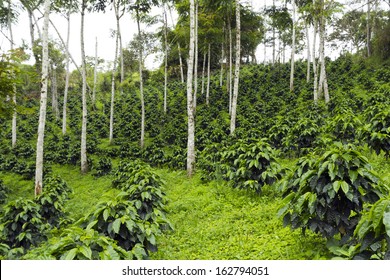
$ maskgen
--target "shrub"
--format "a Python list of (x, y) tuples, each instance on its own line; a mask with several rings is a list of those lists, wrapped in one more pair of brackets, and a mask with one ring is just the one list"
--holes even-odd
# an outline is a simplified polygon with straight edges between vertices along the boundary
[(340, 233), (344, 240), (350, 239), (360, 218), (364, 202), (372, 203), (378, 200), (386, 189), (381, 183), (379, 178), (369, 165), (368, 160), (351, 146), (344, 146), (338, 142), (332, 149), (325, 152), (322, 156), (311, 159), (308, 157), (300, 160), (292, 171), (280, 185), (284, 196), (283, 205), (278, 214), (283, 217), (284, 225), (289, 225), (293, 228), (309, 229), (328, 238)]
[(373, 116), (369, 121), (369, 126), (368, 124), (364, 133), (365, 138), (369, 146), (378, 154), (382, 151), (386, 152), (385, 153), (386, 157), (389, 157), (390, 153), (390, 107), (386, 107)]
[(0, 220), (1, 242), (6, 244), (11, 248), (21, 247), (27, 249), (38, 244), (46, 239), (46, 234), (47, 226), (43, 221), (39, 207), (33, 200), (20, 199), (10, 202), (5, 205), (3, 214)]
[(9, 192), (8, 188), (4, 185), (2, 180), (0, 178), (0, 204), (3, 204), (6, 200), (8, 196), (7, 193)]
[(84, 229), (74, 226), (64, 230), (59, 239), (50, 240), (50, 247), (43, 252), (43, 258), (50, 259), (73, 260), (127, 260), (136, 259), (140, 260), (145, 258), (146, 254), (144, 250), (140, 244), (136, 245), (131, 251), (127, 251), (121, 247), (117, 245), (115, 241), (108, 237), (102, 235), (90, 228)]
[(248, 143), (241, 140), (227, 148), (226, 150), (221, 153), (222, 170), (224, 178), (225, 179), (232, 182), (235, 187), (254, 190), (257, 192), (261, 192), (262, 185), (271, 184), (279, 178), (280, 167), (276, 160), (276, 156), (275, 152), (263, 138), (262, 140), (252, 143)]
[(106, 175), (110, 173), (112, 169), (112, 163), (111, 159), (107, 157), (104, 157), (99, 159), (97, 166), (95, 170), (96, 170), (94, 175), (97, 177), (100, 177)]

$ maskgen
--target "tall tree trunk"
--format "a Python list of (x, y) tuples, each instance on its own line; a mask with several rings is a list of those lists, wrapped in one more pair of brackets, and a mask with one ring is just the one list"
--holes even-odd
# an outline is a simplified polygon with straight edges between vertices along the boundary
[[(181, 78), (181, 82), (184, 83), (184, 73), (182, 57), (181, 51), (181, 47), (179, 42), (177, 42), (178, 51), (179, 57), (179, 62)], [(172, 24), (173, 28), (175, 26), (175, 22), (174, 22), (171, 9), (169, 5), (168, 6), (168, 7)]]
[(139, 41), (140, 39), (138, 52), (139, 58), (139, 65), (140, 85), (140, 89), (141, 109), (141, 130), (140, 145), (142, 149), (144, 146), (145, 124), (145, 107), (144, 100), (143, 79), (143, 58), (142, 41), (140, 25), (140, 18), (138, 10), (137, 9), (136, 14), (136, 15), (138, 31)]
[(35, 196), (42, 194), (43, 182), (43, 161), (44, 137), (46, 117), (47, 96), (48, 74), (49, 55), (48, 52), (48, 30), (49, 24), (50, 6), (51, 0), (45, 0), (44, 5), (44, 20), (43, 27), (42, 50), (42, 75), (41, 86), (40, 107), (38, 131), (36, 154), (36, 163), (35, 186)]
[[(12, 100), (14, 108), (13, 110), (12, 125), (12, 148), (16, 148), (17, 136), (17, 121), (16, 100), (16, 86), (17, 85), (13, 84), (13, 95)], [(9, 0), (8, 3), (8, 9), (7, 22), (9, 31), (10, 39), (10, 48), (12, 52), (14, 49), (14, 42), (12, 26), (11, 15), (11, 0)], [(16, 75), (12, 71), (11, 75)]]
[(206, 62), (206, 58), (207, 54), (205, 51), (203, 57), (202, 69), (201, 86), (201, 96), (203, 96), (204, 92), (205, 76)]
[(293, 10), (293, 16), (292, 21), (293, 19), (292, 41), (291, 58), (290, 85), (290, 91), (293, 91), (294, 87), (294, 76), (295, 58), (295, 50), (296, 32), (296, 21), (295, 17), (296, 11), (296, 5), (295, 0), (292, 0)]
[(193, 105), (193, 78), (195, 46), (195, 5), (194, 0), (190, 0), (190, 32), (189, 55), (188, 61), (187, 82), (187, 103), (188, 125), (188, 131), (187, 154), (187, 174), (190, 178), (194, 174), (195, 160), (195, 117)]
[[(316, 45), (317, 29), (318, 23), (315, 19), (314, 21), (313, 42), (313, 50), (312, 54), (313, 58), (313, 71), (314, 77), (313, 84), (313, 88), (314, 102), (317, 103), (318, 101), (318, 73), (317, 69), (316, 50)], [(314, 3), (314, 0), (313, 1)]]
[[(264, 21), (265, 30), (264, 35), (264, 62), (263, 60), (264, 64), (266, 64), (267, 48), (267, 38), (266, 34), (267, 32), (266, 25), (266, 21)], [(264, 3), (265, 1), (264, 6), (264, 11), (267, 11), (267, 5), (265, 0)]]
[(240, 4), (239, 0), (236, 0), (236, 58), (235, 67), (234, 88), (232, 102), (232, 110), (231, 117), (230, 130), (230, 134), (233, 135), (236, 127), (236, 117), (237, 101), (238, 97), (239, 79), (240, 68), (241, 52), (241, 32), (240, 27), (241, 29), (240, 16)]
[[(276, 39), (275, 32), (276, 34), (276, 29), (273, 23), (272, 28), (272, 34), (273, 32), (272, 39), (272, 63), (275, 64), (275, 60), (276, 44)], [(273, 0), (273, 9), (275, 9), (275, 0)]]
[[(119, 49), (120, 67), (120, 93), (122, 96), (123, 92), (123, 87), (122, 85), (124, 81), (124, 66), (123, 47), (122, 38), (120, 24), (120, 20), (124, 14), (124, 11), (122, 11), (122, 13), (119, 12), (120, 4), (121, 1), (116, 0), (114, 3), (114, 7), (116, 16), (117, 26), (117, 33), (119, 45)], [(115, 3), (116, 1), (117, 1), (117, 3)]]
[(370, 57), (371, 55), (371, 44), (370, 46), (371, 38), (371, 1), (373, 0), (367, 0), (367, 33), (366, 37), (367, 51), (367, 56)]
[(230, 16), (229, 14), (228, 23), (229, 42), (229, 68), (228, 81), (229, 99), (229, 113), (231, 116), (232, 110), (231, 111), (232, 107), (232, 74), (233, 76), (232, 69), (232, 65), (233, 61), (232, 56), (233, 49), (232, 44), (232, 36), (231, 21)]
[(209, 105), (210, 87), (210, 75), (211, 75), (210, 71), (211, 65), (210, 67), (211, 61), (211, 45), (209, 42), (208, 47), (208, 61), (207, 66), (208, 64), (207, 71), (207, 78), (206, 95), (206, 104)]
[(95, 39), (95, 54), (94, 71), (94, 80), (92, 96), (92, 103), (94, 107), (96, 103), (96, 92), (97, 78), (97, 74), (98, 56), (98, 41), (96, 36)]
[(308, 84), (310, 82), (311, 64), (311, 58), (310, 60), (311, 55), (310, 50), (310, 45), (309, 30), (307, 22), (305, 25), (306, 34), (307, 44), (307, 74), (306, 79)]
[(60, 115), (59, 116), (58, 99), (57, 83), (56, 68), (54, 64), (51, 68), (52, 72), (51, 84), (52, 96), (52, 111), (57, 121), (59, 119)]
[(63, 106), (63, 117), (62, 130), (62, 134), (65, 135), (67, 131), (67, 102), (68, 96), (69, 80), (70, 74), (69, 67), (70, 59), (69, 50), (70, 30), (70, 11), (68, 11), (67, 16), (67, 25), (68, 23), (67, 32), (67, 40), (65, 48), (66, 48), (66, 70), (64, 95)]
[(88, 171), (87, 152), (87, 106), (86, 93), (87, 89), (86, 72), (85, 54), (84, 43), (84, 21), (86, 5), (87, 0), (82, 0), (81, 17), (81, 30), (80, 34), (81, 38), (80, 40), (81, 44), (81, 49), (82, 71), (81, 69), (82, 75), (82, 120), (81, 143), (81, 171), (84, 175)]
[(167, 32), (168, 26), (166, 9), (164, 3), (163, 7), (164, 23), (164, 69), (164, 113), (167, 113), (167, 93), (168, 75), (168, 37)]
[[(321, 65), (320, 84), (320, 88), (321, 92), (323, 90), (325, 101), (327, 103), (330, 101), (328, 89), (327, 79), (326, 68), (325, 49), (325, 45), (326, 29), (325, 31), (326, 20), (324, 15), (321, 16), (320, 25), (320, 34), (321, 54), (320, 52), (321, 60)], [(324, 3), (322, 0), (322, 5), (324, 5)]]
[(199, 52), (198, 47), (198, 9), (199, 5), (198, 0), (196, 0), (195, 3), (195, 51), (194, 56), (195, 54), (194, 63), (194, 84), (193, 103), (193, 108), (195, 111), (196, 112), (197, 103), (197, 99), (198, 79), (198, 56)]
[(118, 49), (119, 37), (117, 32), (116, 34), (116, 38), (115, 51), (113, 67), (112, 71), (111, 86), (111, 96), (110, 115), (110, 119), (109, 136), (109, 140), (110, 144), (112, 144), (113, 138), (113, 132), (114, 116), (114, 112), (115, 92), (115, 81), (116, 65), (118, 53)]

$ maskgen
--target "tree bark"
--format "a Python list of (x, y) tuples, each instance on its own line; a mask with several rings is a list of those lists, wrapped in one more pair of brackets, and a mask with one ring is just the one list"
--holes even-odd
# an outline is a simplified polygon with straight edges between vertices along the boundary
[(208, 61), (207, 66), (208, 64), (207, 73), (207, 78), (206, 95), (206, 104), (209, 105), (210, 89), (210, 75), (211, 75), (210, 71), (211, 65), (210, 67), (211, 61), (211, 45), (209, 42), (208, 47)]
[(46, 118), (47, 95), (48, 77), (48, 66), (49, 62), (48, 43), (48, 29), (49, 25), (50, 5), (51, 0), (45, 0), (44, 5), (44, 20), (43, 27), (42, 50), (42, 73), (41, 84), (40, 109), (39, 118), (37, 143), (36, 154), (36, 162), (35, 185), (35, 196), (39, 196), (42, 192), (43, 184), (43, 167), (44, 137)]
[(167, 113), (167, 93), (168, 73), (168, 41), (167, 28), (168, 30), (167, 15), (165, 5), (165, 3), (163, 7), (164, 23), (164, 53), (165, 51), (164, 57), (165, 55), (164, 64), (164, 113)]
[[(17, 136), (17, 121), (16, 100), (16, 86), (17, 85), (13, 84), (13, 95), (12, 100), (14, 108), (13, 110), (12, 125), (12, 148), (16, 148)], [(11, 15), (11, 1), (9, 0), (8, 3), (8, 9), (7, 22), (9, 31), (10, 41), (10, 48), (12, 52), (14, 49), (14, 42), (12, 26)], [(11, 75), (16, 75), (12, 71)]]
[(232, 56), (233, 49), (232, 44), (232, 36), (231, 23), (230, 16), (229, 14), (228, 23), (229, 42), (229, 67), (228, 82), (229, 100), (229, 113), (231, 116), (232, 110), (232, 74), (233, 76), (232, 69), (232, 65), (233, 61)]
[(112, 72), (111, 87), (111, 96), (110, 115), (110, 119), (109, 136), (109, 140), (110, 144), (112, 144), (113, 138), (113, 133), (114, 117), (114, 113), (115, 93), (115, 77), (116, 69), (117, 65), (116, 65), (118, 53), (118, 49), (119, 39), (118, 33), (117, 32), (116, 37), (115, 52), (113, 66)]
[(296, 32), (296, 21), (295, 17), (296, 11), (296, 5), (295, 0), (292, 0), (293, 12), (293, 19), (292, 17), (293, 22), (292, 39), (291, 59), (290, 84), (290, 91), (293, 91), (294, 87), (294, 76), (295, 58), (295, 50)]
[(87, 89), (86, 72), (85, 54), (84, 43), (84, 21), (86, 5), (86, 0), (82, 0), (81, 17), (81, 30), (80, 34), (81, 38), (80, 43), (81, 41), (81, 50), (82, 70), (81, 68), (82, 76), (82, 120), (81, 143), (81, 172), (84, 174), (88, 172), (87, 151), (87, 147), (86, 149), (87, 143), (87, 106), (86, 93)]
[[(272, 63), (275, 64), (275, 60), (276, 44), (276, 35), (275, 37), (276, 30), (274, 24), (272, 26), (272, 34), (273, 32), (272, 39)], [(275, 9), (275, 0), (273, 0), (273, 9)]]
[(198, 6), (199, 8), (198, 0), (196, 0), (195, 5), (195, 54), (194, 52), (195, 57), (194, 66), (194, 86), (193, 101), (193, 105), (194, 113), (195, 115), (197, 104), (197, 99), (198, 79), (198, 52), (199, 54), (198, 47)]
[[(313, 88), (314, 102), (317, 103), (318, 101), (318, 73), (317, 69), (316, 52), (316, 44), (317, 30), (317, 26), (318, 24), (316, 20), (314, 20), (314, 29), (313, 34), (314, 32), (313, 41), (313, 50), (312, 54), (313, 58), (313, 71), (314, 77), (313, 84)], [(313, 1), (314, 3), (314, 0)]]
[(201, 86), (201, 96), (203, 96), (204, 92), (204, 88), (205, 80), (204, 82), (205, 76), (206, 62), (206, 58), (207, 54), (208, 53), (204, 52), (203, 59), (202, 69)]
[(66, 66), (65, 87), (64, 91), (63, 110), (63, 117), (62, 130), (62, 134), (65, 135), (67, 131), (67, 103), (68, 95), (69, 81), (70, 73), (69, 69), (70, 59), (69, 49), (70, 31), (70, 11), (68, 11), (67, 16), (67, 25), (68, 23), (67, 32), (67, 40), (65, 48), (66, 48)]
[(223, 85), (223, 62), (225, 54), (224, 49), (224, 43), (222, 43), (221, 46), (221, 62), (220, 77), (220, 87), (224, 86)]
[(140, 85), (140, 89), (141, 109), (141, 130), (140, 145), (142, 149), (144, 146), (145, 123), (145, 107), (144, 100), (143, 79), (143, 59), (142, 55), (143, 55), (142, 45), (142, 41), (140, 25), (140, 19), (138, 10), (137, 9), (136, 14), (138, 31), (139, 41), (140, 39), (138, 52), (139, 54), (139, 65)]
[(195, 5), (194, 0), (190, 0), (190, 35), (189, 52), (187, 78), (187, 103), (188, 125), (187, 153), (187, 176), (192, 177), (194, 173), (195, 161), (195, 117), (193, 105), (193, 79), (195, 44)]
[(240, 68), (241, 52), (241, 35), (240, 24), (241, 26), (240, 19), (240, 4), (239, 0), (236, 0), (236, 56), (235, 67), (234, 88), (232, 100), (232, 110), (231, 117), (230, 130), (230, 134), (233, 135), (236, 127), (236, 117), (237, 101), (238, 97), (239, 79)]
[(306, 22), (305, 28), (306, 32), (307, 46), (307, 75), (306, 79), (308, 84), (310, 81), (311, 65), (311, 61), (310, 57), (311, 57), (310, 49), (310, 45), (309, 30), (308, 25)]
[(95, 41), (95, 54), (94, 71), (94, 80), (92, 96), (92, 102), (93, 106), (95, 106), (96, 100), (96, 92), (97, 78), (97, 74), (98, 56), (98, 41), (96, 36)]
[(51, 68), (52, 72), (51, 79), (52, 100), (52, 111), (57, 121), (59, 119), (60, 115), (59, 116), (58, 99), (57, 83), (56, 68), (54, 64)]
[(367, 33), (366, 37), (367, 53), (367, 57), (370, 57), (371, 55), (371, 48), (370, 44), (371, 40), (371, 27), (370, 23), (371, 19), (371, 1), (373, 0), (367, 0)]

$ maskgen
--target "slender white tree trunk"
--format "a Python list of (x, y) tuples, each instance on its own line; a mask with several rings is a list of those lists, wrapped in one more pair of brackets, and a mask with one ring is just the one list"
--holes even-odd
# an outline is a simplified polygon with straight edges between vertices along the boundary
[[(177, 43), (179, 58), (180, 71), (181, 77), (181, 82), (184, 83), (184, 73), (182, 57), (181, 51), (181, 47), (179, 42), (177, 42)], [(170, 7), (168, 4), (168, 7), (172, 24), (173, 28), (175, 25), (175, 23), (173, 19), (172, 12)]]
[(211, 45), (209, 42), (208, 47), (208, 61), (207, 66), (208, 64), (207, 73), (207, 78), (206, 95), (206, 104), (209, 105), (210, 89), (210, 75), (211, 75), (210, 71), (211, 65), (210, 67), (211, 61)]
[(95, 105), (96, 101), (96, 92), (97, 78), (97, 74), (98, 56), (98, 41), (96, 36), (95, 39), (95, 54), (94, 71), (94, 82), (93, 87), (92, 100), (92, 104)]
[(204, 92), (205, 76), (206, 62), (206, 58), (207, 54), (208, 53), (204, 52), (203, 59), (202, 69), (201, 86), (201, 96), (203, 96)]
[(86, 72), (85, 54), (84, 43), (84, 21), (86, 5), (86, 0), (82, 0), (81, 19), (81, 30), (80, 34), (81, 38), (80, 43), (81, 41), (81, 49), (82, 71), (81, 69), (82, 75), (82, 120), (81, 143), (81, 171), (84, 175), (88, 171), (87, 152), (87, 106), (86, 93), (87, 89)]
[[(272, 63), (275, 64), (275, 60), (276, 46), (276, 35), (275, 37), (276, 30), (274, 25), (272, 25), (272, 34), (273, 32), (272, 39)], [(273, 0), (273, 9), (275, 9), (275, 0)]]
[(62, 134), (65, 135), (67, 131), (67, 103), (68, 95), (69, 81), (70, 73), (69, 69), (70, 59), (69, 50), (70, 30), (70, 11), (68, 11), (67, 16), (67, 25), (68, 23), (67, 32), (67, 40), (65, 48), (66, 48), (66, 64), (65, 85), (64, 93), (63, 108), (63, 115), (62, 130)]
[(317, 27), (318, 23), (315, 19), (314, 21), (313, 44), (313, 50), (312, 54), (313, 58), (313, 73), (314, 75), (313, 86), (314, 102), (317, 103), (318, 101), (318, 73), (317, 69), (316, 50), (316, 45), (317, 31)]
[(233, 77), (232, 69), (233, 65), (232, 67), (233, 62), (232, 55), (233, 50), (232, 43), (232, 36), (231, 21), (229, 16), (228, 24), (229, 42), (229, 68), (228, 81), (229, 99), (229, 113), (231, 116), (232, 110), (232, 80), (233, 82), (232, 75)]
[(198, 0), (196, 0), (195, 5), (195, 50), (194, 73), (194, 84), (193, 103), (193, 108), (196, 112), (197, 102), (197, 98), (198, 80), (198, 52), (199, 54), (198, 47), (198, 9), (199, 3), (198, 5)]
[(35, 196), (42, 194), (43, 182), (43, 155), (44, 137), (46, 117), (47, 96), (48, 76), (48, 66), (49, 62), (48, 45), (48, 32), (49, 24), (50, 6), (51, 0), (45, 0), (44, 5), (44, 21), (43, 26), (42, 49), (42, 72), (40, 104), (40, 109), (39, 118), (37, 143), (36, 154), (36, 163), (35, 186)]
[(292, 0), (293, 10), (293, 15), (292, 19), (293, 21), (292, 40), (291, 58), (290, 85), (290, 91), (293, 91), (294, 87), (294, 76), (295, 58), (295, 50), (296, 32), (296, 21), (295, 17), (296, 11), (296, 7), (295, 0)]
[(56, 119), (57, 120), (58, 120), (60, 116), (59, 112), (58, 103), (58, 97), (57, 84), (57, 80), (56, 67), (54, 64), (51, 69), (52, 69), (51, 90), (52, 88), (52, 111)]
[[(12, 97), (14, 109), (13, 111), (12, 124), (12, 148), (16, 148), (17, 136), (17, 124), (16, 97), (16, 87), (14, 83), (13, 86), (13, 97)], [(9, 31), (10, 39), (10, 49), (13, 50), (14, 48), (14, 42), (12, 26), (11, 15), (11, 1), (9, 0), (8, 3), (8, 9), (7, 22)], [(15, 73), (11, 73), (11, 75), (15, 75)]]
[(140, 19), (139, 14), (137, 9), (137, 16), (136, 14), (137, 19), (137, 23), (139, 39), (139, 41), (140, 39), (138, 53), (139, 51), (139, 65), (140, 85), (140, 89), (141, 109), (141, 132), (140, 145), (142, 149), (144, 146), (145, 124), (145, 107), (144, 100), (143, 79), (143, 57), (142, 42), (140, 24)]
[(366, 38), (367, 52), (367, 56), (370, 57), (371, 55), (371, 48), (370, 44), (371, 38), (371, 22), (370, 24), (371, 18), (371, 1), (373, 0), (367, 0), (367, 34)]
[(116, 65), (118, 53), (118, 49), (119, 37), (117, 32), (116, 36), (116, 40), (115, 51), (113, 67), (112, 71), (111, 88), (111, 96), (110, 115), (110, 119), (109, 136), (109, 140), (110, 144), (112, 144), (113, 138), (114, 115), (115, 92), (115, 77), (116, 69), (117, 65)]
[(305, 28), (306, 32), (307, 46), (307, 75), (306, 80), (307, 78), (307, 83), (311, 82), (310, 81), (311, 65), (311, 61), (310, 57), (311, 57), (310, 49), (310, 45), (309, 30), (308, 25), (306, 22)]
[(194, 0), (190, 0), (190, 32), (189, 55), (188, 61), (187, 82), (187, 103), (188, 125), (188, 131), (187, 154), (187, 174), (190, 178), (194, 173), (195, 161), (195, 117), (193, 105), (193, 79), (195, 44), (195, 5)]
[(167, 94), (168, 74), (168, 36), (167, 32), (168, 26), (166, 9), (164, 4), (163, 8), (164, 22), (164, 57), (165, 55), (164, 60), (164, 113), (167, 113)]
[(320, 52), (321, 60), (321, 66), (320, 85), (320, 89), (323, 90), (324, 97), (326, 102), (327, 104), (330, 100), (328, 89), (327, 78), (326, 70), (325, 49), (325, 42), (326, 32), (325, 27), (326, 23), (325, 16), (323, 15), (321, 16), (320, 29), (320, 34), (321, 54)]
[(239, 81), (240, 66), (241, 54), (241, 35), (240, 24), (241, 26), (240, 19), (240, 4), (239, 0), (236, 0), (236, 58), (234, 84), (234, 88), (232, 102), (232, 110), (231, 117), (230, 130), (230, 134), (233, 135), (236, 127), (236, 119), (237, 101), (238, 97)]

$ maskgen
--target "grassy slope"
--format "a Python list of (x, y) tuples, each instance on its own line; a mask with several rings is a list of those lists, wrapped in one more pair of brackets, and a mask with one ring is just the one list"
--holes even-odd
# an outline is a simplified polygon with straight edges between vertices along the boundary
[(176, 230), (167, 233), (159, 239), (159, 251), (152, 255), (152, 259), (311, 259), (326, 258), (325, 241), (320, 237), (310, 234), (303, 236), (300, 231), (292, 231), (288, 228), (283, 228), (282, 223), (276, 216), (280, 202), (280, 198), (275, 198), (272, 192), (266, 190), (262, 196), (231, 188), (222, 182), (212, 182), (208, 184), (202, 184), (197, 176), (189, 181), (183, 173), (173, 172), (161, 174), (167, 179), (166, 192), (169, 200), (168, 211), (168, 217)]

